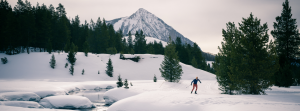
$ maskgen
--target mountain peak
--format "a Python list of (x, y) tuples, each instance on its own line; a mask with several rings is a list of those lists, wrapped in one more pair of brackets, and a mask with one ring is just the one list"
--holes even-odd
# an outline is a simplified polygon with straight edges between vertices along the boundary
[(136, 16), (141, 17), (150, 15), (154, 15), (143, 8), (139, 8), (134, 14), (132, 14), (130, 18), (134, 17), (138, 17)]
[(185, 43), (193, 45), (193, 42), (187, 38), (185, 38), (185, 37), (170, 26), (168, 25), (162, 20), (153, 14), (149, 12), (143, 8), (139, 8), (137, 11), (128, 17), (119, 18), (106, 22), (112, 24), (115, 30), (121, 30), (123, 33), (123, 35), (127, 35), (130, 30), (132, 35), (134, 35), (136, 31), (142, 30), (146, 36), (148, 36), (159, 39), (163, 41), (168, 42), (169, 40), (169, 36), (171, 36), (171, 37), (174, 42), (178, 36), (185, 45)]

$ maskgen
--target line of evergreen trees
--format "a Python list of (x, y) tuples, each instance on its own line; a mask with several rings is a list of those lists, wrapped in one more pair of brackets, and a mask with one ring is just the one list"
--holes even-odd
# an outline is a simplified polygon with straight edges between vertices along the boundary
[[(58, 4), (56, 8), (52, 5), (48, 6), (44, 5), (45, 4), (33, 6), (27, 1), (18, 0), (17, 4), (13, 9), (6, 0), (5, 1), (1, 0), (0, 7), (0, 33), (1, 37), (0, 46), (0, 52), (4, 52), (9, 55), (21, 53), (26, 51), (29, 54), (31, 50), (43, 52), (73, 52), (84, 52), (87, 57), (88, 52), (97, 53), (111, 53), (112, 49), (120, 53), (137, 54), (160, 54), (164, 55), (164, 48), (161, 42), (155, 42), (146, 44), (145, 36), (142, 30), (136, 32), (134, 41), (132, 38), (131, 32), (129, 32), (127, 41), (123, 36), (121, 31), (115, 31), (112, 25), (106, 23), (105, 19), (101, 20), (99, 16), (96, 22), (91, 19), (89, 24), (86, 20), (82, 25), (78, 15), (73, 19), (68, 19), (66, 16), (67, 12), (62, 4)], [(176, 50), (178, 53), (180, 61), (186, 64), (192, 65), (196, 68), (203, 69), (214, 74), (214, 70), (210, 66), (206, 65), (205, 59), (200, 49), (196, 43), (192, 46), (189, 44), (182, 44), (181, 39), (177, 38), (174, 44), (176, 44)]]
[(269, 42), (268, 28), (267, 23), (261, 25), (260, 20), (255, 17), (251, 13), (249, 18), (244, 18), (237, 28), (234, 23), (230, 22), (227, 23), (227, 29), (222, 31), (223, 37), (222, 46), (218, 48), (221, 51), (217, 54), (215, 63), (213, 63), (213, 66), (216, 71), (217, 79), (221, 90), (226, 94), (265, 94), (265, 90), (274, 85), (281, 87), (288, 87), (294, 84), (300, 84), (299, 80), (300, 72), (299, 58), (300, 54), (300, 35), (297, 28), (296, 19), (292, 19), (291, 8), (287, 0), (283, 4), (283, 8), (281, 16), (276, 17), (276, 22), (274, 22), (274, 29), (271, 33), (276, 41), (272, 42)]

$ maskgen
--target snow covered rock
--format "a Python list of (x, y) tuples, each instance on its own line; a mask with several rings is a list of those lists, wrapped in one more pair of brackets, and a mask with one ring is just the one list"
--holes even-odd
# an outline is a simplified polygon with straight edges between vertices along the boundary
[(103, 97), (105, 101), (106, 106), (107, 105), (110, 105), (118, 101), (119, 100), (129, 97), (139, 94), (140, 93), (129, 89), (119, 88), (114, 88), (116, 89), (112, 89), (106, 92)]
[(32, 92), (7, 92), (5, 93), (0, 93), (0, 100), (3, 101), (36, 101), (36, 102), (40, 101), (40, 96), (39, 96), (36, 94)]
[(64, 92), (60, 92), (48, 90), (49, 91), (39, 91), (35, 92), (36, 94), (42, 98), (43, 98), (51, 96), (61, 95), (65, 95), (65, 93)]
[(64, 109), (80, 109), (91, 108), (95, 108), (95, 106), (88, 98), (80, 96), (68, 95), (62, 95), (58, 96), (55, 96), (47, 97), (41, 100), (39, 103), (40, 104), (44, 107), (47, 108)]
[(43, 108), (41, 105), (36, 102), (30, 101), (2, 101), (1, 103), (0, 101), (0, 105), (3, 104), (1, 105), (10, 106), (20, 107), (27, 108)]

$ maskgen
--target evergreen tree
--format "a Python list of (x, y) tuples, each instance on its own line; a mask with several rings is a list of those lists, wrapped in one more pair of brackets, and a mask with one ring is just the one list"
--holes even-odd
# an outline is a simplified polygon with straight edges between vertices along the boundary
[(153, 80), (155, 82), (157, 82), (157, 79), (155, 74)]
[(109, 47), (111, 48), (107, 48), (106, 50), (108, 54), (114, 55), (118, 52), (117, 51), (115, 47)]
[(67, 56), (68, 56), (67, 60), (69, 61), (71, 65), (74, 65), (77, 59), (76, 60), (75, 56), (77, 52), (77, 48), (78, 50), (77, 46), (73, 45), (75, 44), (73, 42), (70, 48), (69, 52)]
[(131, 82), (130, 81), (130, 85), (133, 86)]
[(82, 75), (84, 75), (84, 71), (85, 72), (83, 68), (82, 73)]
[(272, 42), (267, 44), (269, 40), (269, 36), (267, 32), (268, 28), (266, 23), (262, 25), (260, 23), (260, 19), (254, 18), (252, 12), (248, 18), (243, 18), (242, 23), (239, 23), (239, 28), (238, 35), (233, 37), (235, 41), (232, 46), (235, 47), (230, 51), (232, 58), (230, 62), (230, 67), (229, 65), (230, 72), (228, 72), (229, 78), (234, 82), (232, 83), (237, 84), (238, 88), (245, 94), (265, 94), (264, 91), (273, 85), (271, 77), (272, 78), (277, 71), (279, 67), (276, 54), (275, 49)]
[(216, 71), (216, 76), (217, 82), (218, 82), (220, 87), (219, 89), (225, 94), (230, 94), (230, 95), (234, 94), (234, 91), (237, 90), (237, 84), (234, 84), (234, 80), (230, 79), (228, 72), (229, 74), (230, 70), (228, 66), (232, 65), (231, 64), (230, 62), (232, 58), (231, 51), (235, 49), (234, 43), (236, 43), (237, 39), (234, 39), (234, 37), (239, 37), (238, 29), (236, 28), (234, 23), (229, 22), (227, 23), (226, 24), (227, 28), (226, 30), (222, 29), (222, 33), (223, 39), (224, 41), (221, 42), (222, 46), (220, 47), (222, 48), (218, 47), (219, 51), (219, 53), (217, 54), (215, 62), (213, 63), (213, 67)]
[(71, 67), (69, 69), (70, 74), (73, 76), (74, 70), (74, 65), (71, 64)]
[(99, 74), (100, 74), (99, 70), (98, 73)]
[(88, 56), (89, 48), (88, 42), (86, 40), (83, 45), (83, 51), (84, 51), (86, 58)]
[(121, 78), (119, 74), (118, 79), (117, 86), (118, 88), (123, 86), (122, 78)]
[(68, 67), (68, 63), (66, 63), (65, 66), (66, 69)]
[(176, 46), (172, 43), (171, 37), (169, 37), (169, 41), (167, 47), (166, 45), (165, 51), (164, 60), (161, 65), (161, 68), (158, 69), (160, 70), (162, 77), (166, 80), (164, 81), (173, 82), (179, 82), (181, 78), (182, 73), (182, 68), (180, 64), (179, 65), (179, 60), (176, 52), (175, 51)]
[(52, 51), (52, 45), (50, 39), (48, 39), (47, 51), (50, 55)]
[(133, 44), (131, 31), (129, 31), (128, 36), (127, 43), (128, 41), (128, 47), (129, 49), (133, 49)]
[(191, 62), (193, 67), (198, 68), (198, 67), (195, 57), (193, 57), (192, 62)]
[(155, 53), (154, 48), (150, 45), (147, 52), (150, 54), (154, 54)]
[(130, 51), (130, 55), (131, 53), (132, 55), (136, 53), (134, 51), (131, 47)]
[(125, 89), (129, 89), (128, 84), (127, 78), (126, 80), (125, 78), (124, 84), (125, 88), (124, 86)]
[(50, 63), (51, 68), (53, 68), (54, 70), (56, 63), (56, 59), (55, 61), (54, 53), (51, 58), (49, 63)]
[(138, 54), (145, 54), (147, 50), (146, 47), (146, 43), (145, 34), (144, 36), (142, 29), (140, 32), (136, 31), (134, 42), (134, 52)]
[[(285, 1), (282, 5), (283, 7), (281, 15), (276, 17), (276, 21), (273, 26), (275, 28), (271, 32), (275, 40), (275, 44), (277, 49), (276, 51), (279, 58), (280, 69), (279, 70), (275, 75), (275, 85), (281, 87), (288, 87), (292, 85), (295, 80), (294, 80), (293, 73), (296, 70), (292, 67), (296, 67), (298, 66), (292, 64), (292, 63), (297, 62), (299, 63), (300, 61), (296, 59), (296, 58), (300, 56), (300, 36), (299, 31), (296, 24), (297, 24), (296, 19), (292, 19), (291, 7), (289, 6), (289, 2), (290, 1), (286, 0)], [(297, 74), (296, 72), (294, 75)], [(297, 73), (300, 74), (300, 72)]]
[(111, 59), (109, 57), (109, 60), (106, 67), (107, 68), (106, 73), (109, 77), (113, 77), (113, 67)]

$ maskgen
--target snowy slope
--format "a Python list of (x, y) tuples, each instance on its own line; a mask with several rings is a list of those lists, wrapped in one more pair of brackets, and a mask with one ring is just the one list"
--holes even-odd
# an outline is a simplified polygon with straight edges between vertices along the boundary
[[(59, 81), (88, 81), (107, 80), (105, 81), (113, 80), (117, 80), (117, 76), (121, 75), (122, 78), (130, 80), (152, 80), (155, 73), (159, 80), (163, 80), (159, 71), (160, 65), (162, 62), (164, 57), (163, 55), (143, 54), (137, 54), (138, 57), (139, 55), (142, 59), (138, 62), (134, 62), (130, 60), (123, 60), (119, 59), (119, 54), (114, 55), (104, 54), (99, 54), (97, 55), (89, 53), (88, 57), (85, 57), (83, 52), (78, 52), (76, 56), (77, 60), (74, 67), (74, 77), (69, 73), (69, 69), (70, 65), (65, 69), (65, 63), (67, 63), (67, 53), (54, 53), (56, 61), (56, 68), (52, 69), (49, 64), (52, 55), (45, 52), (33, 52), (29, 54), (23, 53), (16, 55), (6, 55), (0, 52), (0, 58), (7, 57), (9, 63), (5, 64), (0, 64), (0, 78), (5, 80), (10, 79), (40, 80)], [(181, 63), (183, 71), (182, 79), (187, 79), (189, 80), (197, 76), (201, 79), (208, 79), (210, 80), (215, 79), (215, 75), (199, 69), (196, 69), (188, 65)], [(106, 64), (109, 58), (111, 58), (114, 69), (114, 77), (108, 77), (105, 73), (106, 68)], [(85, 72), (83, 76), (81, 73), (84, 68)], [(100, 71), (100, 74), (97, 72)]]
[(175, 42), (176, 37), (180, 37), (182, 41), (182, 43), (187, 43), (192, 45), (194, 42), (185, 37), (170, 26), (164, 22), (164, 21), (157, 17), (153, 14), (142, 8), (139, 8), (135, 13), (128, 17), (124, 17), (115, 19), (113, 20), (107, 21), (108, 24), (112, 24), (113, 25), (115, 30), (122, 30), (123, 34), (123, 35), (127, 35), (130, 30), (133, 35), (137, 32), (136, 31), (142, 30), (146, 36), (148, 36), (159, 39), (163, 41), (168, 42), (169, 35)]

